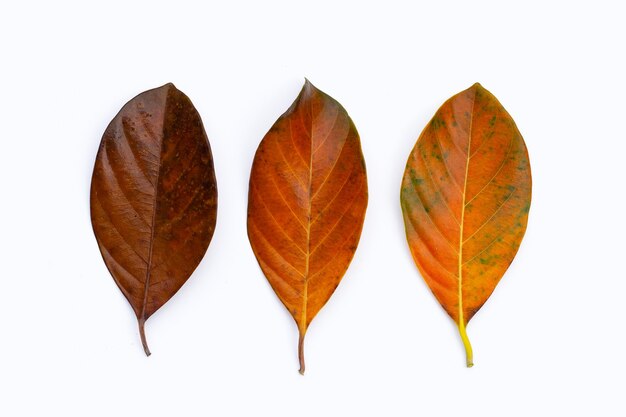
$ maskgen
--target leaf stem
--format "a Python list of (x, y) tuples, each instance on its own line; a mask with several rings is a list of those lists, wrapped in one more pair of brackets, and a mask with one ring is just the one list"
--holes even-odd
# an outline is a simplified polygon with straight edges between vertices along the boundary
[(149, 350), (145, 334), (144, 326), (145, 324), (145, 319), (138, 319), (139, 331), (142, 343), (146, 356), (150, 356), (151, 354), (150, 350)]
[(462, 341), (465, 348), (466, 354), (466, 363), (468, 368), (473, 367), (473, 353), (471, 345), (468, 337), (466, 331), (465, 323), (462, 321), (460, 321), (458, 326)]
[(301, 331), (300, 330), (299, 334), (298, 353), (300, 366), (299, 373), (303, 376), (305, 371), (304, 350), (304, 341), (305, 333)]

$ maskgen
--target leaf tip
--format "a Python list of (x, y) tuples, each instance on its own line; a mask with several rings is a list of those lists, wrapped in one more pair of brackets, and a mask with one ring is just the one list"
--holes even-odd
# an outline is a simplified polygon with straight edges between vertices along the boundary
[(302, 100), (306, 101), (319, 94), (320, 94), (320, 90), (318, 89), (311, 83), (309, 79), (305, 77), (305, 81), (299, 94), (298, 97), (294, 103), (294, 104), (299, 101)]
[(171, 82), (169, 82), (165, 84), (160, 88), (166, 89), (164, 90), (177, 90), (176, 86)]
[(305, 77), (305, 82), (303, 86), (303, 90), (309, 92), (317, 89), (310, 81), (309, 79)]
[(485, 89), (479, 82), (475, 82), (470, 88), (471, 90), (478, 91), (485, 91)]

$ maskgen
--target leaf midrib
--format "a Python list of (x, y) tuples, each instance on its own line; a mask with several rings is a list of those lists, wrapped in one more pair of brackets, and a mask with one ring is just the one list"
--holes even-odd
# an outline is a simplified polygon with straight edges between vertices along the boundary
[(462, 295), (463, 277), (462, 271), (463, 265), (463, 245), (464, 241), (463, 237), (464, 233), (464, 222), (466, 203), (465, 205), (469, 169), (472, 134), (474, 111), (474, 107), (476, 99), (476, 93), (474, 93), (470, 115), (470, 119), (468, 133), (468, 140), (466, 156), (466, 161), (465, 174), (463, 186), (462, 198), (461, 215), (459, 233), (458, 267), (458, 309), (459, 325), (464, 327), (465, 325), (463, 307), (463, 293)]
[(307, 235), (307, 247), (305, 261), (305, 270), (303, 278), (304, 285), (303, 288), (303, 298), (301, 318), (301, 335), (303, 336), (306, 331), (307, 327), (308, 288), (309, 273), (311, 250), (310, 234), (311, 230), (311, 218), (313, 194), (312, 190), (313, 186), (312, 178), (313, 172), (313, 158), (314, 154), (313, 143), (313, 119), (311, 99), (309, 99), (309, 112), (311, 120), (309, 137), (310, 143), (308, 186), (308, 194), (309, 196), (307, 218), (306, 237)]
[[(144, 294), (142, 304), (142, 308), (140, 316), (140, 320), (145, 320), (146, 309), (151, 277), (151, 269), (156, 227), (155, 228), (158, 199), (158, 188), (162, 164), (162, 150), (165, 139), (164, 127), (162, 125), (163, 135), (159, 144), (157, 172), (155, 182), (154, 194), (152, 208), (153, 206), (153, 210), (151, 224), (151, 233), (149, 243), (149, 247), (147, 263), (146, 276), (144, 286)], [(169, 96), (169, 88), (166, 94), (166, 96), (164, 107), (162, 124), (164, 125), (165, 117), (167, 113)]]

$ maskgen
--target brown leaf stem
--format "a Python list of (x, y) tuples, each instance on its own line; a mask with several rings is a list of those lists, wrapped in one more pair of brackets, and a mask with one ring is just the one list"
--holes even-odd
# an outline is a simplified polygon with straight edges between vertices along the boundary
[(301, 332), (300, 333), (299, 337), (298, 352), (300, 367), (299, 372), (303, 376), (305, 371), (304, 348), (304, 341), (305, 333)]
[(138, 322), (140, 335), (142, 343), (146, 356), (150, 356), (151, 354), (147, 342), (144, 329), (145, 321), (144, 319), (139, 319)]

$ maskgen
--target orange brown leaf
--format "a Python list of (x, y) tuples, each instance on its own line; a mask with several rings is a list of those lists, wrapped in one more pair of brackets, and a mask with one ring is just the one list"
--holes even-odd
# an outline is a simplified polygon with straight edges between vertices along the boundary
[(478, 83), (444, 103), (423, 131), (409, 157), (402, 182), (401, 199), (407, 238), (413, 258), (426, 282), (439, 302), (457, 324), (466, 350), (468, 367), (473, 365), (472, 349), (466, 334), (466, 325), (490, 296), (516, 254), (526, 229), (531, 199), (531, 172), (526, 145), (513, 120), (496, 98)]
[(364, 219), (368, 199), (366, 172), (358, 132), (343, 106), (307, 81), (293, 104), (275, 123), (263, 139), (255, 155), (250, 178), (248, 214), (248, 235), (254, 252), (262, 270), (279, 298), (294, 318), (299, 329), (299, 347), (300, 373), (304, 373), (303, 341), (309, 324), (331, 296), (345, 273), (357, 247)]
[(217, 193), (211, 150), (200, 116), (187, 96), (175, 88), (172, 83), (161, 87), (141, 93), (123, 106), (104, 132), (96, 159), (91, 186), (91, 216), (94, 232), (105, 263), (118, 286), (131, 305), (137, 317), (141, 339), (146, 355), (150, 355), (145, 337), (144, 322), (174, 295), (186, 281), (200, 262), (210, 243), (216, 223)]

